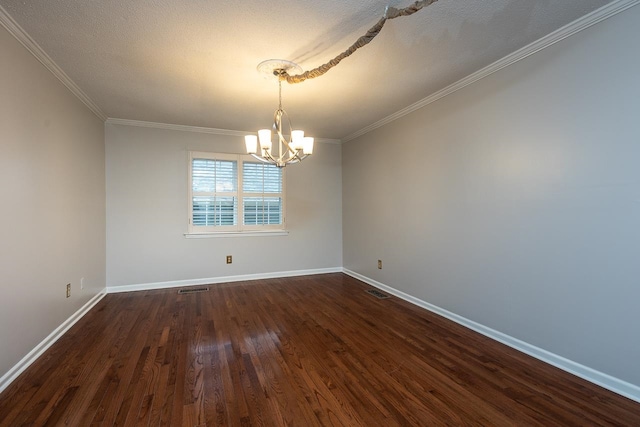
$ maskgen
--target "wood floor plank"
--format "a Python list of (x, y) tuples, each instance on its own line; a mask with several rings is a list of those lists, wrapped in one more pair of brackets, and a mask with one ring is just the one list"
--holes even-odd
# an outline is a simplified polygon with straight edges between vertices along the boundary
[(109, 294), (0, 395), (0, 426), (41, 425), (114, 426), (404, 426), (408, 425), (575, 426), (640, 426), (640, 405), (514, 350), (441, 317), (393, 297), (381, 301), (364, 292), (368, 286), (342, 273), (211, 285), (208, 292), (179, 295), (175, 289)]

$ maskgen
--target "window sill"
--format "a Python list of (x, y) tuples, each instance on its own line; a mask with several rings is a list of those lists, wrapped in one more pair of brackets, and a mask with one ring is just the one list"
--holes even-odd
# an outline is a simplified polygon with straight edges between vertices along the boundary
[(241, 237), (252, 237), (281, 236), (286, 236), (290, 233), (286, 230), (267, 230), (263, 231), (244, 231), (222, 232), (194, 233), (184, 233), (185, 238), (190, 239), (213, 238)]

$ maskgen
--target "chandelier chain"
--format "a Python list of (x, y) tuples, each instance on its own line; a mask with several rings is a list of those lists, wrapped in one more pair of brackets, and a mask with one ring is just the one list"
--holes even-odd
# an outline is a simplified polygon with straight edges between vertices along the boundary
[(290, 76), (285, 69), (279, 76), (279, 80), (286, 80), (289, 84), (300, 83), (308, 79), (319, 77), (324, 74), (337, 65), (345, 58), (351, 55), (357, 50), (370, 42), (379, 34), (387, 20), (396, 18), (402, 16), (409, 16), (434, 3), (439, 0), (420, 0), (407, 7), (400, 9), (389, 6), (386, 7), (383, 17), (371, 28), (352, 45), (346, 50), (328, 62), (318, 67), (301, 74)]

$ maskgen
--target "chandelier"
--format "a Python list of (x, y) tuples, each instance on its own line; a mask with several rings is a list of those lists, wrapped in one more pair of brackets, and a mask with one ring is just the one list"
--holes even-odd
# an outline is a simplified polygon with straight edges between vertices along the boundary
[[(303, 130), (293, 130), (288, 114), (282, 107), (282, 81), (287, 73), (287, 69), (295, 68), (297, 65), (288, 61), (280, 60), (267, 60), (258, 65), (258, 70), (264, 72), (270, 72), (278, 79), (279, 93), (279, 101), (278, 108), (274, 114), (274, 121), (272, 129), (262, 129), (258, 131), (258, 135), (252, 134), (245, 136), (246, 152), (261, 161), (282, 168), (289, 164), (300, 162), (313, 153), (314, 138), (305, 136)], [(278, 149), (275, 154), (273, 150), (272, 133), (275, 133)]]
[[(278, 79), (279, 89), (279, 105), (274, 115), (273, 131), (276, 133), (278, 148), (277, 155), (272, 152), (273, 144), (271, 139), (272, 130), (268, 129), (259, 130), (257, 135), (245, 135), (245, 141), (247, 152), (262, 162), (273, 164), (280, 168), (284, 167), (289, 164), (300, 162), (313, 153), (314, 138), (305, 137), (303, 130), (292, 130), (291, 123), (287, 114), (282, 107), (282, 81), (286, 81), (291, 84), (298, 83), (323, 75), (353, 53), (373, 40), (380, 32), (388, 20), (411, 15), (439, 0), (418, 0), (409, 6), (399, 9), (387, 5), (383, 15), (378, 22), (346, 50), (335, 57), (328, 62), (314, 69), (301, 73), (302, 69), (295, 63), (284, 60), (270, 60), (264, 61), (257, 66), (258, 70), (274, 76)], [(285, 138), (283, 127), (283, 119), (286, 119), (289, 139)], [(292, 75), (288, 72), (294, 70), (297, 74)]]

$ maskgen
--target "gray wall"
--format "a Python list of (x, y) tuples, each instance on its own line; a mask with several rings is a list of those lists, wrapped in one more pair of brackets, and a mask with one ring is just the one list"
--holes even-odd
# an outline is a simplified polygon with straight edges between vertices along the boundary
[[(529, 57), (447, 97), (344, 145), (343, 154), (343, 187), (344, 267), (486, 326), (618, 378), (640, 386), (640, 341), (638, 337), (640, 289), (640, 54), (640, 7), (634, 7)], [(378, 258), (384, 259), (383, 270), (375, 268)]]
[[(104, 125), (82, 103), (9, 33), (0, 25), (0, 202), (0, 292), (0, 378), (56, 328), (105, 287), (105, 214)], [(72, 296), (67, 299), (65, 293), (66, 283), (72, 283)], [(80, 290), (79, 280), (85, 278), (84, 290)]]
[[(111, 124), (106, 124), (107, 180), (107, 286), (137, 285), (169, 281), (177, 281), (322, 268), (339, 268), (342, 264), (342, 243), (341, 146), (333, 144), (317, 144), (315, 154), (300, 164), (286, 167), (286, 207), (288, 236), (187, 239), (183, 235), (187, 230), (187, 184), (188, 150), (243, 153), (244, 142), (242, 137)], [(233, 265), (225, 264), (225, 255), (233, 255)]]

